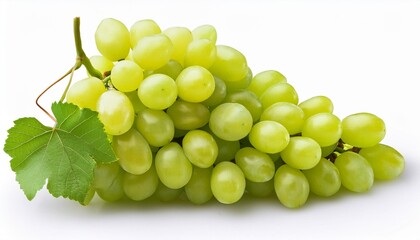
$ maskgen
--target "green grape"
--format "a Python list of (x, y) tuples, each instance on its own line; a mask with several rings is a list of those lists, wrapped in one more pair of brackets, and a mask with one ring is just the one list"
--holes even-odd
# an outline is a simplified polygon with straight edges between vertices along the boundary
[(129, 173), (125, 173), (123, 177), (123, 188), (126, 195), (129, 198), (136, 201), (140, 201), (148, 198), (152, 196), (155, 192), (159, 184), (159, 180), (154, 167), (151, 167), (148, 171), (140, 175), (136, 175)]
[(162, 110), (144, 109), (138, 113), (137, 117), (135, 121), (135, 125), (138, 131), (142, 134), (149, 144), (156, 147), (160, 147), (165, 145), (172, 141), (174, 137), (174, 132), (175, 130), (174, 125), (172, 120), (168, 114)]
[(213, 75), (206, 69), (200, 66), (191, 66), (186, 68), (180, 73), (176, 79), (176, 83), (178, 90), (178, 95), (182, 100), (196, 103), (201, 102), (209, 98), (212, 94), (215, 88), (215, 81)]
[(114, 162), (109, 164), (97, 164), (97, 165), (94, 171), (94, 180), (92, 185), (101, 199), (111, 202), (119, 200), (124, 196), (124, 193), (122, 185), (122, 171), (120, 167), (118, 162)]
[(167, 112), (173, 121), (175, 128), (181, 130), (189, 130), (196, 129), (202, 127), (208, 123), (210, 116), (210, 112), (207, 107), (200, 103), (194, 103), (178, 100), (168, 108)]
[(335, 165), (331, 162), (324, 158), (322, 158), (316, 166), (310, 169), (302, 171), (306, 177), (309, 183), (310, 191), (315, 194), (322, 197), (328, 197), (334, 195), (340, 189), (341, 185), (340, 173)]
[(287, 81), (286, 77), (279, 72), (275, 70), (266, 70), (255, 75), (252, 79), (247, 89), (255, 93), (258, 97), (262, 95), (267, 89), (275, 84), (280, 83), (286, 83)]
[(119, 160), (120, 166), (126, 171), (132, 174), (138, 175), (144, 173), (149, 170), (152, 164), (153, 159), (151, 150), (149, 145), (145, 138), (135, 129), (131, 129), (123, 135), (118, 136), (114, 136), (112, 143), (113, 148)]
[(254, 182), (247, 180), (246, 183), (246, 191), (251, 195), (257, 197), (267, 197), (271, 196), (274, 192), (274, 178), (273, 178), (268, 181), (264, 182)]
[(230, 92), (240, 90), (247, 90), (246, 88), (249, 86), (252, 80), (253, 74), (251, 69), (249, 68), (248, 67), (248, 72), (245, 77), (238, 81), (233, 82), (231, 81), (226, 81), (226, 83), (227, 91)]
[(112, 183), (115, 179), (121, 172), (121, 170), (120, 166), (118, 162), (112, 162), (114, 163), (104, 164), (98, 163), (96, 166), (94, 170), (94, 177), (92, 185), (95, 189), (105, 189), (112, 185)]
[(239, 141), (227, 141), (220, 138), (214, 135), (213, 135), (218, 147), (218, 154), (215, 163), (218, 163), (224, 161), (230, 161), (234, 159), (235, 157), (236, 152), (240, 149), (240, 145)]
[(101, 95), (98, 100), (96, 108), (98, 112), (98, 116), (100, 120), (104, 125), (105, 132), (110, 135), (120, 135), (128, 131), (132, 127), (134, 120), (134, 110), (129, 98), (123, 93), (115, 90), (108, 90)]
[(275, 121), (281, 124), (286, 128), (290, 135), (294, 135), (301, 132), (304, 124), (304, 113), (302, 109), (296, 105), (288, 102), (278, 102), (265, 109), (262, 113), (260, 117), (260, 121), (268, 120)]
[(235, 160), (236, 164), (240, 167), (244, 174), (247, 179), (254, 182), (266, 182), (273, 178), (275, 172), (275, 168), (274, 163), (270, 157), (270, 156), (253, 148), (249, 147), (244, 147), (237, 152), (235, 156)]
[[(107, 75), (104, 73), (110, 72), (114, 66), (114, 63), (105, 57), (101, 55), (96, 55), (89, 58), (89, 59), (93, 67), (94, 68), (99, 71), (102, 75)], [(88, 74), (89, 76), (89, 73)]]
[(166, 186), (161, 182), (159, 182), (159, 184), (156, 190), (155, 194), (160, 201), (166, 202), (173, 201), (179, 198), (183, 191), (182, 191), (183, 189), (182, 188), (178, 189), (175, 189), (169, 188)]
[(157, 153), (155, 159), (155, 164), (157, 173), (161, 182), (166, 186), (173, 189), (176, 189), (184, 187), (190, 179), (192, 174), (192, 166), (190, 162), (185, 155), (182, 148), (179, 144), (175, 142), (171, 142), (160, 149)]
[(297, 169), (293, 168), (286, 164), (278, 168), (275, 174), (274, 179), (274, 189), (277, 196), (280, 202), (285, 206), (289, 208), (298, 208), (304, 205), (307, 200), (309, 195), (310, 189), (308, 181), (303, 173)]
[(174, 60), (169, 60), (165, 65), (160, 68), (153, 71), (154, 74), (159, 73), (167, 75), (173, 79), (176, 79), (183, 69), (183, 66), (178, 62)]
[(138, 91), (136, 90), (131, 92), (126, 92), (125, 94), (129, 99), (133, 107), (135, 113), (137, 113), (147, 108), (140, 100), (138, 96)]
[(206, 39), (200, 39), (190, 42), (185, 52), (184, 60), (183, 62), (186, 67), (195, 65), (203, 67), (207, 69), (208, 69), (212, 66), (216, 59), (217, 53), (216, 46), (210, 40)]
[(249, 140), (253, 147), (262, 152), (267, 153), (272, 153), (270, 154), (277, 153), (283, 151), (289, 143), (290, 136), (285, 127), (279, 123), (274, 121), (267, 120), (265, 121), (261, 121), (255, 124), (252, 128), (248, 136)]
[(289, 102), (295, 104), (299, 103), (298, 102), (298, 95), (296, 91), (293, 87), (293, 86), (288, 83), (276, 83), (265, 90), (261, 96), (260, 95), (260, 100), (264, 109), (268, 108), (270, 106), (275, 103), (280, 102)]
[(135, 91), (139, 87), (141, 82), (143, 79), (143, 71), (135, 62), (128, 60), (123, 60), (118, 62), (117, 62), (112, 70), (111, 75), (111, 79), (113, 86), (122, 92), (128, 92)]
[(197, 27), (192, 31), (193, 40), (206, 39), (211, 41), (213, 43), (211, 44), (216, 44), (217, 38), (217, 32), (213, 25), (202, 25)]
[(289, 165), (297, 169), (309, 169), (315, 167), (318, 163), (320, 161), (322, 152), (320, 147), (318, 143), (314, 140), (308, 137), (295, 136), (290, 138), (290, 141), (286, 148), (280, 153), (282, 160)]
[(331, 113), (318, 113), (308, 118), (305, 122), (302, 129), (302, 136), (309, 137), (313, 139), (318, 142), (321, 147), (325, 147), (330, 146), (338, 142), (340, 138), (342, 133), (342, 129), (341, 120), (336, 116)]
[(404, 170), (405, 166), (405, 161), (403, 156), (397, 150), (390, 146), (383, 144), (379, 144), (372, 147), (366, 148), (361, 149), (359, 154), (369, 161), (374, 173), (374, 178), (382, 180), (389, 180), (394, 179), (401, 175)]
[(372, 186), (374, 181), (374, 173), (372, 168), (367, 160), (362, 156), (356, 153), (352, 152), (345, 152), (340, 155), (337, 158), (334, 162), (340, 174), (341, 178), (342, 185), (349, 190), (355, 192), (365, 192), (369, 190)]
[(72, 103), (76, 105), (80, 108), (88, 108), (95, 111), (97, 108), (97, 104), (98, 100), (103, 93), (107, 91), (101, 80), (97, 78), (93, 77), (89, 77), (78, 81), (71, 85), (71, 86), (67, 92), (66, 98), (67, 102)]
[(318, 113), (332, 113), (334, 108), (332, 102), (328, 97), (324, 96), (315, 96), (313, 97), (308, 99), (300, 103), (299, 106), (302, 109), (305, 114), (305, 118), (308, 118)]
[(248, 73), (248, 67), (247, 62), (245, 57), (242, 53), (235, 49), (229, 46), (221, 45), (216, 46), (217, 55), (216, 59), (210, 69), (211, 72), (226, 82), (230, 81), (234, 82), (239, 81), (245, 77)]
[(243, 138), (248, 135), (252, 127), (253, 121), (251, 113), (242, 105), (238, 103), (224, 103), (219, 105), (211, 112), (209, 122), (209, 126), (212, 132), (217, 136), (222, 139), (229, 141), (235, 141)]
[(111, 18), (107, 18), (103, 20), (98, 26), (95, 33), (95, 40), (97, 48), (102, 55), (108, 59), (112, 61), (117, 61), (126, 58), (130, 50), (130, 34), (128, 29), (123, 23), (118, 20)]
[(245, 192), (245, 188), (246, 182), (245, 177), (241, 169), (235, 164), (231, 162), (219, 162), (214, 168), (211, 177), (210, 183), (212, 192), (215, 198), (220, 202), (224, 204), (231, 204), (236, 202), (240, 200)]
[(346, 143), (356, 147), (363, 148), (372, 147), (376, 145), (385, 137), (386, 129), (384, 121), (376, 115), (369, 113), (357, 113), (345, 117), (342, 121), (342, 134), (341, 139)]
[(262, 105), (257, 96), (252, 92), (245, 89), (240, 89), (242, 90), (236, 90), (231, 92), (227, 94), (224, 100), (224, 102), (237, 103), (239, 103), (246, 107), (249, 112), (251, 113), (253, 120), (254, 123), (258, 121), (260, 118), (262, 111)]
[(142, 69), (147, 70), (154, 70), (158, 69), (166, 64), (170, 59), (172, 55), (173, 49), (173, 45), (170, 39), (166, 35), (162, 34), (157, 34), (155, 35), (145, 36), (138, 41), (137, 45), (133, 48), (132, 55), (135, 61)]
[(125, 195), (123, 187), (123, 173), (120, 173), (113, 181), (109, 188), (103, 189), (104, 188), (98, 189), (96, 189), (96, 192), (99, 197), (105, 201), (110, 202), (114, 202), (122, 199)]
[(152, 74), (144, 79), (141, 83), (138, 92), (138, 96), (141, 102), (147, 107), (151, 109), (160, 110), (166, 109), (174, 103), (178, 96), (178, 92), (176, 84), (174, 80), (170, 77), (166, 75), (162, 74)]
[(222, 102), (226, 96), (227, 92), (226, 89), (226, 85), (224, 81), (217, 77), (214, 77), (215, 83), (215, 88), (211, 96), (202, 102), (205, 105), (210, 107), (218, 105)]
[(205, 168), (193, 167), (193, 172), (190, 180), (184, 187), (186, 195), (189, 201), (195, 204), (203, 204), (207, 202), (213, 198), (213, 195), (211, 187), (211, 179), (213, 167)]
[(144, 37), (161, 33), (161, 30), (157, 23), (153, 20), (149, 19), (143, 19), (145, 20), (140, 20), (136, 22), (131, 26), (130, 30), (130, 34), (131, 46), (133, 49), (137, 45), (138, 41)]
[(325, 157), (326, 157), (333, 153), (337, 147), (338, 143), (333, 143), (335, 144), (329, 145), (331, 146), (321, 147), (322, 155), (320, 156)]
[(218, 153), (218, 148), (217, 144), (212, 135), (202, 130), (190, 130), (184, 137), (182, 141), (182, 146), (185, 154), (191, 163), (196, 166), (202, 168), (207, 168), (213, 165), (217, 157)]
[(175, 60), (182, 64), (183, 62), (184, 64), (184, 56), (190, 43), (193, 39), (191, 31), (187, 28), (183, 27), (170, 27), (163, 31), (163, 35), (164, 34), (169, 37), (169, 38), (173, 44), (173, 51), (171, 57), (171, 59)]

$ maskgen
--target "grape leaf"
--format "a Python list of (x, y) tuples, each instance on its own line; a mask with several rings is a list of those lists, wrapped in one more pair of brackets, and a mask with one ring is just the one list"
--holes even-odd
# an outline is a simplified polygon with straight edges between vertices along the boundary
[(4, 146), (4, 151), (12, 157), (10, 162), (12, 170), (16, 173), (16, 179), (28, 199), (32, 200), (38, 191), (42, 189), (48, 179), (47, 188), (54, 197), (63, 197), (75, 200), (84, 205), (93, 180), (94, 169), (97, 163), (108, 163), (116, 161), (116, 157), (103, 129), (103, 125), (99, 120), (96, 112), (86, 109), (80, 109), (75, 105), (67, 103), (53, 103), (52, 111), (57, 120), (56, 126), (52, 128), (44, 125), (34, 118), (21, 118), (15, 121), (13, 127), (8, 130), (9, 135)]

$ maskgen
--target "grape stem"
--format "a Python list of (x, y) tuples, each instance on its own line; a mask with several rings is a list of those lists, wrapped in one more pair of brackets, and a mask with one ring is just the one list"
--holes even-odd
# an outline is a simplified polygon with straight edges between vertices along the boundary
[(77, 56), (76, 61), (73, 67), (69, 70), (61, 77), (51, 84), (44, 90), (39, 94), (35, 101), (36, 105), (50, 118), (56, 123), (57, 121), (53, 115), (52, 115), (44, 108), (39, 104), (39, 100), (48, 90), (66, 77), (70, 75), (69, 81), (59, 101), (59, 102), (63, 102), (65, 98), (69, 88), (71, 85), (74, 72), (78, 69), (83, 65), (91, 76), (101, 79), (103, 78), (102, 74), (94, 68), (89, 59), (86, 55), (82, 47), (82, 44), (80, 30), (80, 17), (75, 17), (73, 23), (73, 28), (76, 50)]

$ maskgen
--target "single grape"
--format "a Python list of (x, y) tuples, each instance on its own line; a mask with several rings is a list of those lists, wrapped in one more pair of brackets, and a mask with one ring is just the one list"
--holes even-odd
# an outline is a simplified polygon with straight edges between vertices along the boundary
[(336, 116), (331, 113), (318, 113), (308, 118), (305, 122), (302, 129), (302, 136), (309, 137), (313, 139), (318, 142), (321, 147), (325, 147), (330, 146), (338, 142), (340, 138), (342, 133), (342, 129), (341, 120)]
[(356, 147), (363, 148), (372, 147), (376, 145), (385, 137), (386, 129), (384, 121), (376, 115), (369, 113), (357, 113), (345, 117), (342, 121), (342, 134), (341, 139), (346, 143)]
[(266, 109), (270, 106), (276, 103), (281, 102), (289, 102), (295, 104), (299, 103), (298, 102), (298, 95), (296, 91), (293, 86), (288, 83), (278, 83), (271, 86), (264, 91), (260, 97), (260, 100), (264, 109)]
[(97, 165), (94, 171), (94, 177), (93, 186), (95, 190), (102, 200), (111, 202), (119, 200), (124, 196), (124, 193), (122, 185), (122, 175), (123, 171), (122, 171), (118, 162), (114, 162), (109, 164), (97, 164)]
[(176, 83), (178, 90), (178, 95), (182, 100), (190, 102), (201, 102), (209, 98), (212, 94), (215, 88), (215, 81), (213, 75), (206, 69), (200, 66), (191, 66), (186, 68), (180, 73), (176, 79)]
[(111, 18), (107, 18), (103, 20), (98, 26), (95, 33), (95, 40), (97, 48), (101, 54), (111, 61), (117, 61), (126, 58), (130, 50), (130, 34), (128, 29), (123, 23), (118, 20)]
[(241, 79), (238, 81), (226, 81), (226, 85), (228, 93), (229, 92), (231, 92), (239, 90), (247, 90), (246, 88), (249, 86), (252, 80), (253, 75), (252, 71), (248, 66), (248, 72), (245, 77)]
[(235, 157), (236, 152), (240, 149), (240, 145), (239, 141), (227, 141), (220, 138), (215, 135), (209, 130), (216, 142), (218, 147), (218, 154), (215, 163), (218, 163), (224, 161), (230, 161), (234, 159)]
[(335, 164), (322, 157), (318, 164), (314, 167), (310, 169), (302, 171), (306, 177), (309, 183), (310, 187), (310, 191), (319, 196), (324, 197), (328, 197), (333, 195), (340, 189), (341, 185), (340, 174)]
[(349, 190), (355, 192), (365, 192), (369, 190), (372, 186), (374, 181), (374, 173), (372, 168), (367, 160), (362, 156), (356, 153), (352, 152), (345, 152), (340, 155), (337, 158), (334, 162), (340, 174), (341, 178), (342, 185)]
[(154, 74), (159, 73), (164, 74), (172, 78), (172, 79), (176, 79), (183, 69), (183, 66), (178, 62), (174, 60), (169, 60), (165, 65), (153, 71)]
[(247, 179), (254, 182), (266, 182), (273, 178), (275, 172), (275, 168), (274, 163), (270, 157), (270, 156), (253, 148), (249, 147), (244, 147), (239, 150), (236, 154), (235, 159), (236, 164), (240, 167), (244, 174)]
[(88, 108), (95, 111), (97, 108), (97, 103), (99, 98), (106, 90), (105, 86), (103, 85), (102, 81), (97, 78), (93, 77), (89, 77), (78, 81), (71, 85), (71, 86), (67, 92), (66, 98), (67, 102), (72, 103), (76, 105), (80, 108)]
[(207, 107), (200, 103), (194, 103), (178, 100), (168, 108), (167, 112), (173, 121), (175, 128), (181, 130), (191, 130), (196, 129), (202, 127), (208, 123), (210, 116), (210, 112)]
[(131, 92), (126, 92), (125, 94), (129, 99), (132, 104), (133, 108), (136, 114), (137, 113), (147, 108), (140, 100), (138, 96), (138, 91), (136, 90)]
[(359, 153), (359, 154), (369, 161), (374, 173), (374, 178), (382, 180), (389, 180), (394, 179), (401, 175), (404, 170), (405, 166), (405, 161), (403, 156), (397, 150), (390, 146), (383, 144), (379, 144), (372, 147), (366, 148), (362, 148)]
[[(94, 69), (98, 70), (102, 75), (105, 75), (105, 73), (110, 72), (114, 66), (114, 64), (112, 61), (101, 55), (94, 55), (96, 56), (91, 56), (89, 59)], [(89, 73), (88, 74), (89, 76)]]
[(162, 34), (156, 34), (154, 35), (146, 36), (140, 39), (135, 47), (133, 48), (132, 55), (135, 61), (142, 69), (147, 70), (154, 70), (158, 69), (166, 64), (170, 59), (172, 55), (173, 49), (173, 45), (170, 39), (166, 35)]
[(173, 122), (169, 115), (165, 112), (161, 110), (144, 109), (138, 113), (137, 117), (135, 121), (135, 125), (138, 130), (145, 138), (149, 144), (156, 147), (160, 147), (165, 145), (172, 141), (174, 137), (174, 132), (175, 130)]
[(270, 154), (277, 153), (283, 151), (289, 143), (290, 136), (285, 127), (279, 123), (274, 121), (267, 120), (265, 121), (261, 121), (255, 124), (252, 128), (250, 132), (248, 137), (251, 144), (257, 149), (262, 152), (267, 153), (272, 153)]
[(166, 186), (173, 189), (176, 189), (184, 187), (190, 179), (192, 174), (192, 166), (190, 162), (185, 155), (182, 148), (179, 144), (175, 142), (171, 142), (160, 149), (157, 153), (155, 159), (155, 164), (157, 173), (161, 182)]
[(258, 121), (260, 118), (262, 111), (262, 105), (258, 98), (253, 92), (243, 89), (239, 90), (236, 90), (231, 92), (227, 94), (223, 102), (239, 103), (246, 107), (249, 112), (251, 113), (253, 120), (254, 123)]
[(200, 39), (190, 42), (186, 50), (184, 58), (184, 64), (186, 67), (195, 65), (203, 67), (207, 69), (208, 69), (212, 66), (216, 59), (217, 53), (216, 46), (210, 40), (206, 39)]
[(287, 102), (278, 102), (265, 109), (261, 114), (260, 121), (268, 120), (275, 121), (281, 124), (286, 128), (290, 135), (294, 135), (301, 132), (304, 124), (304, 113), (301, 108), (294, 104)]
[(134, 122), (134, 110), (129, 98), (123, 93), (115, 90), (108, 90), (101, 95), (98, 100), (96, 109), (97, 109), (99, 120), (104, 124), (105, 132), (111, 135), (120, 135), (128, 131), (132, 126)]
[(334, 108), (332, 102), (328, 97), (324, 96), (315, 96), (313, 97), (308, 99), (300, 103), (299, 106), (303, 111), (305, 114), (305, 118), (308, 118), (318, 113), (332, 113)]
[(179, 198), (182, 193), (183, 193), (183, 189), (181, 188), (177, 189), (173, 189), (166, 186), (161, 182), (159, 182), (159, 184), (155, 192), (155, 194), (160, 201), (166, 202), (173, 201)]
[(111, 75), (111, 79), (113, 86), (122, 92), (131, 92), (137, 90), (140, 85), (141, 81), (143, 81), (143, 71), (135, 62), (128, 60), (123, 60), (118, 62), (117, 62), (112, 70)]
[(211, 44), (216, 44), (217, 38), (217, 32), (214, 26), (210, 25), (203, 25), (196, 27), (192, 32), (193, 40), (206, 39), (211, 41), (213, 43)]
[(224, 204), (231, 204), (236, 202), (240, 200), (244, 194), (246, 182), (245, 177), (241, 169), (235, 164), (231, 162), (219, 162), (214, 168), (211, 177), (211, 189), (214, 196), (218, 201)]
[(286, 148), (280, 153), (282, 160), (289, 165), (297, 169), (309, 169), (315, 167), (321, 159), (321, 148), (318, 143), (314, 140), (307, 137), (296, 136), (290, 138), (290, 141)]
[(245, 57), (242, 53), (235, 49), (229, 46), (221, 45), (216, 46), (217, 55), (216, 59), (210, 69), (211, 72), (225, 81), (239, 81), (247, 75), (248, 71), (248, 67), (247, 62)]
[(213, 167), (205, 168), (193, 167), (193, 172), (190, 180), (184, 188), (187, 197), (189, 201), (195, 204), (203, 204), (207, 202), (213, 198), (213, 194), (211, 188), (211, 179)]
[(173, 44), (173, 49), (172, 53), (171, 58), (177, 61), (182, 64), (183, 62), (184, 64), (184, 56), (190, 43), (193, 39), (191, 31), (187, 28), (183, 27), (171, 27), (164, 30), (163, 33), (164, 34), (169, 37), (169, 38)]
[(213, 165), (217, 157), (218, 153), (218, 148), (217, 144), (212, 135), (202, 130), (190, 130), (184, 137), (182, 141), (182, 146), (185, 154), (191, 163), (196, 166), (202, 168), (207, 168)]
[(287, 81), (286, 77), (282, 74), (279, 72), (275, 70), (266, 70), (255, 75), (252, 79), (247, 89), (255, 93), (258, 97), (262, 95), (264, 91), (275, 84), (280, 83), (286, 83)]
[(274, 179), (274, 189), (277, 196), (280, 202), (285, 206), (289, 208), (298, 208), (304, 205), (307, 200), (309, 195), (310, 189), (308, 181), (305, 176), (302, 172), (285, 164), (278, 168), (275, 174)]
[(154, 20), (148, 19), (143, 19), (145, 20), (140, 20), (136, 22), (131, 26), (130, 30), (130, 34), (131, 46), (133, 49), (137, 45), (138, 41), (144, 37), (161, 33), (161, 30), (159, 26)]
[(225, 98), (227, 93), (226, 86), (225, 82), (219, 78), (218, 77), (214, 77), (215, 83), (215, 88), (211, 96), (202, 102), (205, 106), (207, 106), (211, 107), (219, 105)]
[(145, 138), (135, 129), (131, 129), (122, 135), (114, 136), (112, 143), (113, 148), (118, 158), (121, 167), (126, 171), (132, 174), (138, 175), (144, 173), (149, 170), (152, 164), (153, 159), (151, 150), (149, 145)]
[(152, 196), (155, 192), (159, 184), (159, 180), (154, 167), (151, 167), (148, 171), (140, 175), (136, 175), (128, 173), (125, 173), (123, 179), (123, 188), (126, 195), (129, 198), (136, 201), (140, 201), (148, 198)]
[(264, 182), (254, 182), (247, 180), (246, 183), (246, 192), (253, 196), (262, 198), (271, 196), (274, 192), (274, 178), (273, 178), (268, 181)]
[(175, 81), (170, 77), (166, 75), (162, 74), (152, 74), (146, 78), (142, 81), (138, 90), (138, 96), (142, 103), (147, 107), (151, 109), (160, 110), (166, 109), (172, 105), (175, 101), (177, 99), (178, 93), (177, 87)]
[(250, 131), (252, 127), (253, 121), (251, 113), (242, 105), (238, 103), (224, 103), (219, 105), (211, 112), (209, 122), (209, 126), (212, 132), (217, 136), (222, 139), (229, 141), (235, 141), (243, 138), (247, 136)]

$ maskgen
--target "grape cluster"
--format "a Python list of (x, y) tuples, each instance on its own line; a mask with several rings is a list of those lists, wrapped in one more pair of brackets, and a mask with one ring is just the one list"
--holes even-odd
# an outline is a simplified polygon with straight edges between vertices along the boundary
[(119, 161), (109, 164), (98, 165), (95, 170), (93, 189), (105, 201), (115, 201), (126, 198), (138, 201), (154, 196), (163, 201), (169, 201), (183, 196), (195, 204), (202, 204), (214, 198), (221, 203), (230, 204), (237, 202), (246, 194), (262, 197), (276, 196), (283, 205), (289, 208), (296, 208), (305, 204), (310, 192), (323, 197), (333, 196), (342, 186), (353, 192), (364, 192), (370, 189), (375, 179), (387, 180), (396, 178), (403, 172), (405, 163), (403, 156), (393, 148), (381, 143), (385, 135), (385, 124), (378, 116), (368, 113), (356, 113), (341, 119), (334, 115), (332, 102), (327, 96), (316, 96), (300, 102), (296, 91), (281, 73), (275, 70), (269, 70), (253, 75), (244, 55), (233, 47), (216, 44), (217, 32), (212, 25), (201, 25), (191, 31), (184, 27), (170, 27), (162, 31), (155, 21), (149, 19), (137, 21), (129, 29), (120, 21), (108, 17), (100, 23), (95, 33), (96, 45), (101, 55), (90, 57), (91, 64), (103, 75), (102, 79), (90, 76), (73, 84), (67, 94), (67, 101), (83, 108), (88, 108), (97, 112)]

